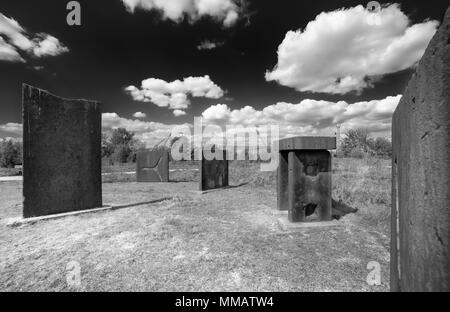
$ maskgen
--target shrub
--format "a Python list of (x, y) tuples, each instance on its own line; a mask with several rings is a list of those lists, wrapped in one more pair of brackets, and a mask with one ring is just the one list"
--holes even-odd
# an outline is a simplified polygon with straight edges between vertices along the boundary
[(352, 153), (360, 154), (362, 152), (367, 152), (368, 148), (368, 133), (366, 129), (359, 128), (357, 129), (351, 129), (347, 131), (343, 140), (341, 144), (341, 150), (344, 156), (351, 156)]
[(15, 165), (19, 165), (22, 164), (22, 143), (20, 142), (14, 142), (11, 140), (7, 140), (9, 141), (2, 141), (0, 144), (0, 165), (1, 167), (10, 168), (14, 168)]
[(373, 138), (369, 138), (367, 129), (357, 128), (359, 129), (352, 129), (348, 130), (346, 134), (341, 143), (340, 149), (342, 154), (346, 157), (363, 158), (367, 156), (375, 156), (384, 158), (388, 158), (392, 156), (392, 146), (391, 142), (387, 139), (382, 137)]
[(392, 143), (388, 139), (380, 137), (375, 138), (377, 139), (371, 139), (369, 142), (370, 147), (373, 152), (377, 156), (385, 158), (390, 158), (392, 155)]
[(102, 138), (101, 147), (102, 158), (109, 158), (114, 152), (114, 147), (109, 138), (106, 134), (102, 134)]
[(129, 143), (128, 145), (130, 149), (130, 152), (127, 159), (129, 163), (130, 162), (136, 162), (137, 155), (137, 151), (140, 149), (145, 148), (145, 144), (137, 139), (133, 138)]
[(116, 146), (113, 154), (112, 155), (112, 159), (117, 162), (122, 163), (126, 163), (131, 153), (131, 149), (129, 146), (125, 145), (120, 145)]
[(106, 134), (102, 135), (102, 157), (110, 160), (110, 162), (115, 162), (124, 163), (129, 161), (134, 162), (136, 161), (136, 154), (139, 149), (146, 146), (134, 137), (134, 133), (129, 131), (124, 128), (119, 128), (114, 130), (109, 138)]
[(348, 154), (348, 156), (352, 158), (357, 158), (361, 159), (366, 157), (367, 154), (362, 148), (358, 147), (354, 147)]
[(119, 128), (113, 130), (110, 141), (114, 147), (115, 147), (123, 145), (129, 145), (130, 143), (133, 139), (135, 134), (132, 132), (127, 131), (125, 128)]

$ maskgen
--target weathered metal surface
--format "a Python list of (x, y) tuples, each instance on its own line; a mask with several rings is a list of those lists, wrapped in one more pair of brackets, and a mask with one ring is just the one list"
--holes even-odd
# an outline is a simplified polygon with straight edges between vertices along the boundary
[(73, 100), (60, 98), (40, 89), (24, 84), (23, 89), (23, 191), (24, 200), (23, 213), (24, 218), (102, 207), (101, 163), (101, 110), (99, 102), (83, 100)]
[(208, 160), (202, 154), (202, 159), (200, 162), (200, 178), (199, 189), (202, 191), (218, 188), (225, 187), (229, 185), (228, 167), (228, 160), (226, 160), (226, 152), (224, 149), (223, 154), (223, 160), (218, 159)]
[(288, 150), (331, 150), (336, 149), (336, 137), (317, 137), (311, 136), (309, 137), (306, 136), (302, 137), (298, 137), (286, 138), (279, 141), (279, 151)]
[(391, 229), (391, 291), (450, 291), (450, 193), (449, 189), (450, 173), (450, 47), (450, 9), (448, 9), (444, 21), (430, 43), (405, 91), (393, 117), (392, 126), (393, 153)]
[(137, 182), (169, 182), (169, 150), (165, 147), (161, 147), (156, 149), (150, 150), (142, 149), (137, 152), (136, 168), (137, 168), (136, 172)]
[(331, 195), (331, 154), (325, 150), (308, 150), (306, 151), (290, 151), (288, 158), (288, 219), (292, 222), (319, 221), (330, 221), (332, 216)]
[(288, 199), (288, 151), (281, 151), (279, 154), (279, 164), (277, 172), (277, 206), (278, 210), (289, 210)]

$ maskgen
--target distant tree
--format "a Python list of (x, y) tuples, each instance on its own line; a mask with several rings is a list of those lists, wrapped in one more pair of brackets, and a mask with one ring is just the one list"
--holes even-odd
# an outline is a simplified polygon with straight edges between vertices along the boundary
[(119, 145), (115, 146), (114, 152), (112, 155), (113, 160), (120, 163), (126, 163), (128, 160), (131, 153), (132, 152), (130, 147), (127, 145)]
[(348, 157), (361, 158), (369, 155), (372, 156), (387, 158), (392, 156), (392, 143), (388, 139), (381, 137), (373, 138), (369, 138), (367, 129), (357, 128), (359, 129), (351, 129), (347, 131), (341, 143), (341, 150), (344, 156)]
[(134, 162), (136, 161), (136, 154), (139, 149), (146, 146), (142, 142), (135, 138), (135, 134), (129, 131), (124, 128), (119, 128), (113, 130), (110, 137), (105, 134), (102, 135), (102, 156), (110, 159), (111, 161), (116, 162), (123, 163), (131, 161)]
[(103, 157), (110, 157), (114, 152), (114, 147), (110, 139), (106, 134), (102, 134), (101, 148), (102, 156)]
[(127, 131), (125, 128), (117, 128), (119, 129), (114, 129), (111, 136), (111, 142), (115, 148), (119, 146), (126, 146), (130, 144), (130, 143), (133, 139), (135, 134), (132, 132)]
[(392, 157), (392, 142), (385, 138), (381, 137), (376, 137), (378, 138), (372, 139), (369, 141), (369, 145), (374, 154), (379, 157), (388, 158)]
[(9, 141), (2, 141), (0, 144), (0, 165), (1, 167), (12, 168), (16, 165), (18, 165), (22, 164), (22, 143), (20, 142), (14, 142), (11, 140), (7, 140)]
[(127, 161), (132, 162), (136, 162), (137, 152), (140, 149), (145, 148), (145, 144), (141, 141), (135, 138), (133, 138), (129, 143), (130, 150), (130, 154), (128, 156)]
[(368, 137), (368, 133), (367, 129), (359, 128), (357, 129), (349, 129), (346, 133), (341, 143), (341, 150), (344, 156), (351, 157), (363, 157), (363, 155), (369, 151), (368, 141), (369, 141)]

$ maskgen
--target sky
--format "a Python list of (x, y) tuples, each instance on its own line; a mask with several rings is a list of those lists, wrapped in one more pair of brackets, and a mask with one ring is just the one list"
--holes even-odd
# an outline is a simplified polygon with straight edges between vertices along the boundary
[(21, 84), (27, 83), (63, 97), (90, 99), (102, 102), (104, 131), (124, 126), (150, 145), (164, 137), (177, 125), (193, 124), (194, 117), (202, 117), (205, 124), (236, 125), (247, 127), (279, 125), (281, 136), (308, 135), (334, 135), (338, 123), (344, 130), (359, 127), (367, 128), (372, 136), (390, 136), (392, 114), (413, 72), (442, 19), (448, 4), (444, 1), (417, 1), (383, 2), (369, 9), (366, 1), (347, 1), (191, 0), (113, 0), (79, 1), (81, 25), (67, 25), (67, 15), (74, 10), (65, 7), (71, 1), (53, 0), (30, 1), (20, 0), (2, 0), (0, 4), (0, 137), (21, 138)]

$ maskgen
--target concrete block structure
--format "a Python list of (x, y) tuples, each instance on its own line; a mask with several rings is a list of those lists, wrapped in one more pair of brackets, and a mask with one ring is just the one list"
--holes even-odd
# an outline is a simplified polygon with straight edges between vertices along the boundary
[(279, 141), (279, 163), (277, 175), (277, 200), (278, 210), (288, 210), (288, 217), (291, 222), (324, 221), (329, 221), (332, 217), (331, 178), (331, 155), (329, 151), (336, 148), (336, 137), (295, 137), (284, 139)]
[(100, 103), (95, 101), (65, 99), (53, 95), (43, 90), (24, 84), (22, 89), (23, 105), (23, 212), (24, 218), (81, 210), (102, 207), (101, 161), (101, 110)]
[(137, 182), (169, 182), (169, 152), (168, 148), (162, 146), (158, 148), (150, 150), (146, 149), (142, 149), (137, 152), (137, 156), (136, 165), (137, 167), (136, 172)]
[(391, 291), (450, 291), (450, 193), (449, 189), (450, 175), (450, 9), (448, 9), (443, 22), (427, 48), (394, 113), (392, 123), (392, 140), (393, 144), (392, 173), (391, 247)]
[(228, 160), (226, 160), (226, 152), (227, 151), (223, 150), (223, 156), (222, 160), (218, 159), (206, 160), (203, 154), (200, 163), (200, 176), (199, 187), (200, 191), (202, 191), (224, 187), (229, 186), (228, 164)]

